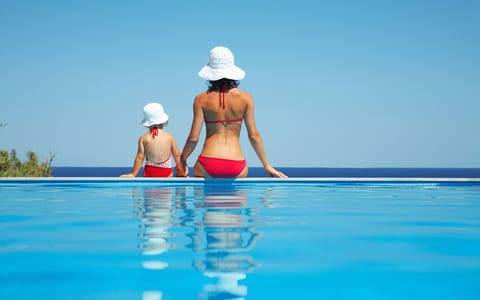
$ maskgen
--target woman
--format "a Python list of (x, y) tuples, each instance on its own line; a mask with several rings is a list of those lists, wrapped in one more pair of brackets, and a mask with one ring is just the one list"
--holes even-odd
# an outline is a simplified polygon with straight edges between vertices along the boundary
[(209, 62), (199, 73), (200, 77), (209, 81), (209, 87), (207, 91), (196, 96), (194, 102), (194, 116), (190, 132), (182, 152), (181, 161), (187, 171), (187, 159), (197, 145), (203, 123), (206, 123), (206, 139), (201, 153), (194, 167), (194, 176), (199, 177), (233, 178), (238, 177), (246, 177), (248, 173), (248, 167), (240, 146), (239, 136), (243, 120), (246, 126), (250, 143), (268, 174), (286, 179), (286, 175), (272, 167), (268, 161), (266, 155), (261, 137), (255, 125), (253, 100), (250, 94), (237, 88), (239, 80), (244, 78), (245, 72), (234, 65), (234, 58), (232, 52), (224, 47), (216, 47), (211, 50)]

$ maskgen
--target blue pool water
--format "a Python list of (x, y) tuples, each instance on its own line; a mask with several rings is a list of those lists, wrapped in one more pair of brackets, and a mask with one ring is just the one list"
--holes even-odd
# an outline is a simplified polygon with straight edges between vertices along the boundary
[(424, 182), (281, 180), (261, 180), (211, 181), (177, 180), (0, 180), (0, 299), (360, 299), (480, 299), (480, 182)]

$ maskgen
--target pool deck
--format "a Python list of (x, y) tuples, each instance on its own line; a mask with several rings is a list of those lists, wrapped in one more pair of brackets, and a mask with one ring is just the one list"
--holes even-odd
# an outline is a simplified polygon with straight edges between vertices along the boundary
[(190, 183), (213, 182), (228, 182), (261, 183), (283, 183), (287, 184), (292, 183), (317, 183), (340, 182), (391, 182), (406, 183), (410, 182), (419, 183), (480, 183), (480, 178), (452, 178), (398, 177), (297, 177), (285, 179), (262, 177), (255, 177), (231, 179), (210, 179), (190, 177), (184, 178), (177, 177), (163, 178), (150, 178), (142, 177), (130, 178), (108, 177), (0, 177), (0, 183), (23, 183), (74, 182), (153, 182), (176, 183)]

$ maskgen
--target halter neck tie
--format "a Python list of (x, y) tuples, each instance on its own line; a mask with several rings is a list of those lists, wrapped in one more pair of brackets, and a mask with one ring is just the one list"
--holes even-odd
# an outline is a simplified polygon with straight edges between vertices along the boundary
[(221, 91), (220, 93), (219, 91), (219, 106), (224, 109), (225, 109), (225, 92)]
[(154, 127), (150, 128), (150, 134), (151, 134), (153, 139), (155, 139), (156, 136), (158, 136), (158, 128)]

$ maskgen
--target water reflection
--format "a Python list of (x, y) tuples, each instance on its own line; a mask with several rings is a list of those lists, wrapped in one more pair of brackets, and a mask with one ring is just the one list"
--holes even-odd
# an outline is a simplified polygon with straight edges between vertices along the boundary
[(203, 285), (199, 298), (214, 299), (243, 299), (247, 294), (247, 286), (240, 284), (239, 281), (246, 278), (246, 274), (254, 270), (259, 265), (247, 252), (251, 250), (262, 235), (255, 230), (252, 218), (256, 211), (248, 207), (246, 190), (242, 190), (229, 183), (207, 184), (195, 188), (194, 210), (199, 214), (193, 224), (193, 231), (189, 236), (192, 242), (187, 246), (198, 253), (202, 253), (203, 257), (193, 260), (193, 266), (207, 278), (214, 278), (215, 282)]
[[(137, 200), (137, 214), (140, 220), (140, 229), (139, 236), (142, 241), (138, 247), (142, 250), (142, 254), (147, 258), (142, 263), (143, 268), (151, 270), (162, 270), (168, 267), (168, 262), (161, 258), (163, 254), (174, 246), (168, 242), (172, 235), (168, 230), (171, 226), (172, 210), (172, 200), (175, 190), (171, 187), (148, 187), (136, 193), (143, 193)], [(162, 299), (162, 291), (156, 290), (150, 290), (143, 293), (143, 300), (157, 300)]]
[[(143, 241), (140, 247), (142, 250), (142, 254), (146, 256), (157, 257), (161, 254), (169, 250), (173, 246), (166, 240), (171, 236), (168, 230), (171, 226), (171, 222), (170, 218), (172, 213), (171, 201), (172, 197), (173, 189), (169, 187), (164, 187), (160, 188), (145, 188), (143, 191), (143, 205), (141, 206), (143, 210), (141, 213), (140, 236)], [(144, 264), (144, 268), (163, 269), (167, 267), (169, 263), (156, 260), (158, 261), (146, 262)]]
[[(270, 200), (268, 190), (258, 197), (259, 202), (252, 206), (248, 202), (247, 190), (228, 182), (212, 183), (207, 182), (203, 185), (195, 186), (148, 187), (135, 190), (136, 213), (140, 221), (138, 236), (142, 239), (138, 246), (144, 258), (142, 262), (143, 268), (163, 272), (169, 268), (169, 261), (164, 258), (166, 252), (175, 247), (193, 250), (193, 258), (184, 258), (192, 261), (193, 269), (202, 273), (206, 283), (200, 288), (197, 297), (205, 299), (244, 299), (249, 292), (243, 280), (247, 278), (247, 275), (259, 267), (259, 263), (250, 254), (257, 242), (263, 236), (255, 227), (259, 204), (263, 207), (272, 207), (276, 205)], [(162, 299), (164, 293), (159, 289), (144, 291), (143, 299), (155, 300)], [(184, 236), (174, 236), (173, 232), (180, 231), (184, 231)], [(186, 241), (181, 240), (186, 237)]]

